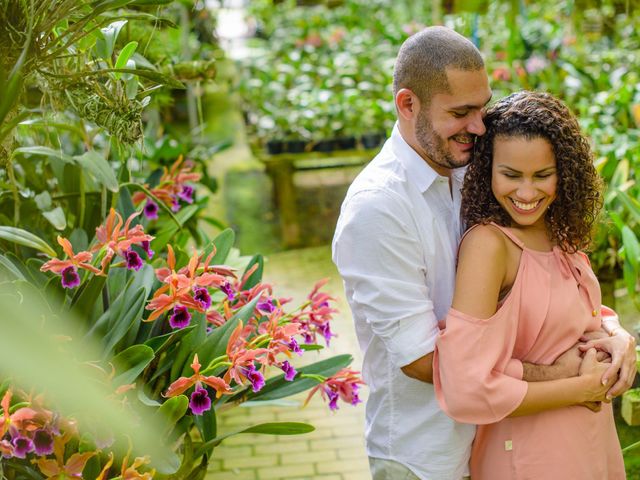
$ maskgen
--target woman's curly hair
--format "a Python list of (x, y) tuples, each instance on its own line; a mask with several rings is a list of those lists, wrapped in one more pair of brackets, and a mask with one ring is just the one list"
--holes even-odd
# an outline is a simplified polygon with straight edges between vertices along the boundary
[(499, 138), (523, 138), (527, 139), (544, 138), (551, 144), (556, 160), (557, 181), (556, 197), (545, 214), (545, 220), (551, 240), (565, 251), (572, 252), (587, 248), (602, 205), (602, 181), (594, 166), (592, 150), (586, 137), (582, 135), (577, 119), (561, 101), (546, 93), (523, 91), (508, 96), (489, 108), (484, 119), (486, 133), (476, 141), (473, 158), (466, 173), (462, 194), (462, 217), (468, 228), (479, 223), (494, 222), (503, 226), (510, 226), (512, 221), (510, 216), (497, 201), (492, 192), (491, 182), (494, 139)]

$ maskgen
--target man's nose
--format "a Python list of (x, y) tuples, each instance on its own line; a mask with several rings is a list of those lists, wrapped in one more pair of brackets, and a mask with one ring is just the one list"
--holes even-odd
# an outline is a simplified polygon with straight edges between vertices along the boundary
[(483, 120), (482, 112), (479, 110), (472, 114), (469, 125), (467, 127), (467, 131), (475, 135), (480, 136), (484, 134), (486, 130)]

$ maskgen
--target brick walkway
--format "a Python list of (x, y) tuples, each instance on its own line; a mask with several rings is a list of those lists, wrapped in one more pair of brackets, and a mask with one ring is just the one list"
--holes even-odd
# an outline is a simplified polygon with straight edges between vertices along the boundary
[[(363, 438), (364, 408), (362, 404), (355, 407), (342, 404), (337, 412), (332, 413), (318, 395), (306, 408), (300, 407), (307, 395), (303, 394), (284, 399), (288, 405), (241, 406), (220, 414), (218, 420), (218, 434), (258, 423), (278, 421), (294, 421), (310, 423), (316, 427), (315, 431), (305, 435), (281, 436), (244, 434), (231, 437), (215, 449), (207, 480), (259, 480), (282, 479), (293, 480), (312, 479), (335, 480), (366, 480), (370, 479)], [(318, 279), (329, 277), (331, 282), (324, 289), (338, 299), (338, 307), (342, 313), (335, 318), (332, 327), (339, 336), (333, 340), (330, 348), (317, 353), (307, 352), (302, 360), (308, 363), (337, 354), (350, 353), (355, 357), (353, 367), (358, 370), (361, 364), (360, 355), (348, 308), (342, 290), (342, 283), (330, 259), (330, 247), (316, 248), (273, 254), (266, 260), (264, 280), (274, 285), (274, 293), (283, 296), (292, 296), (295, 302), (302, 301)], [(363, 392), (366, 399), (366, 387)]]

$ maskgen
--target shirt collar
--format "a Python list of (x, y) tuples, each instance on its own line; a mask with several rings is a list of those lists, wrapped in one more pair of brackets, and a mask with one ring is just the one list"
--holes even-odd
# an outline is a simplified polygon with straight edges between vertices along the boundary
[[(395, 155), (402, 164), (408, 173), (408, 177), (419, 189), (423, 193), (439, 178), (447, 178), (438, 174), (403, 138), (399, 130), (397, 121), (391, 135), (392, 148)], [(452, 172), (452, 176), (455, 183), (462, 184), (463, 179), (466, 171), (466, 167), (454, 169)]]

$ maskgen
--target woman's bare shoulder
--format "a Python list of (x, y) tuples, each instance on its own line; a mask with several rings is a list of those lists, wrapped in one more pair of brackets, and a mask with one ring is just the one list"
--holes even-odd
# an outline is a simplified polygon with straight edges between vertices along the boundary
[(459, 257), (470, 255), (474, 256), (479, 255), (486, 260), (494, 260), (506, 257), (508, 240), (504, 233), (494, 225), (487, 224), (483, 225), (481, 224), (474, 227), (466, 233), (460, 245)]

